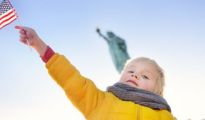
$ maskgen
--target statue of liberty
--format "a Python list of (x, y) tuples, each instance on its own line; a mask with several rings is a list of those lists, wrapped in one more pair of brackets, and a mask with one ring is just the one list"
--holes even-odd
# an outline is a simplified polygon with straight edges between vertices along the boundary
[(106, 33), (107, 35), (108, 36), (103, 35), (100, 30), (98, 27), (96, 30), (96, 32), (108, 43), (109, 49), (113, 63), (114, 63), (115, 67), (120, 74), (121, 72), (122, 71), (127, 60), (130, 58), (128, 52), (127, 53), (127, 48), (125, 40), (124, 40), (117, 36), (112, 32), (110, 32), (110, 31)]

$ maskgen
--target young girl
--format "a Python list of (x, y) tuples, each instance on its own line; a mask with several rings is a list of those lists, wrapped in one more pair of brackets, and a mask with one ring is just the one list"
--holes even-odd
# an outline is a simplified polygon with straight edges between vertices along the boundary
[(45, 63), (49, 73), (52, 77), (63, 89), (68, 97), (76, 108), (78, 108), (87, 120), (174, 120), (170, 107), (164, 98), (162, 97), (164, 84), (164, 75), (162, 70), (155, 61), (148, 58), (143, 57), (134, 59), (129, 61), (125, 67), (121, 75), (119, 82), (107, 88), (107, 91), (102, 91), (96, 87), (94, 83), (89, 79), (81, 75), (79, 71), (62, 55), (56, 53), (44, 42), (42, 40), (33, 29), (27, 27), (19, 26), (14, 27), (19, 30), (21, 42), (34, 48), (38, 52), (42, 59)]

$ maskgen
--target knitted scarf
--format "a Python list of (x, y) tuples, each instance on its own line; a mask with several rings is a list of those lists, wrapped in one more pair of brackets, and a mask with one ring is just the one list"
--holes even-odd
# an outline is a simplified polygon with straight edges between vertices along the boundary
[(139, 104), (153, 109), (162, 110), (169, 110), (167, 111), (171, 112), (171, 108), (170, 107), (164, 98), (158, 95), (151, 92), (136, 88), (130, 86), (122, 83), (116, 83), (112, 86), (109, 86), (107, 89), (107, 91), (112, 93), (117, 97), (122, 100), (129, 101), (131, 101), (135, 103), (135, 104)]

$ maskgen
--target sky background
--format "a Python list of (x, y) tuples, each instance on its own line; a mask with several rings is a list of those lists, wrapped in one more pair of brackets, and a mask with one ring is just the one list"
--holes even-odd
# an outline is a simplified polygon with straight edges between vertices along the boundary
[(174, 115), (180, 120), (186, 120), (190, 118), (193, 120), (198, 120), (205, 119), (205, 86), (205, 61), (205, 0), (106, 0), (57, 0), (53, 1), (49, 0), (10, 0), (19, 15), (19, 19), (15, 21), (11, 24), (0, 30), (0, 65), (1, 67), (0, 72), (1, 76), (0, 83), (0, 120), (83, 120), (84, 118), (81, 113), (77, 111), (66, 97), (63, 91), (51, 78), (48, 74), (44, 64), (37, 53), (19, 42), (19, 38), (18, 31), (14, 29), (14, 25), (22, 25), (34, 28), (42, 39), (56, 51), (66, 56), (81, 72), (85, 76), (93, 80), (100, 89), (106, 90), (106, 87), (111, 85), (119, 80), (119, 76), (113, 65), (108, 49), (107, 43), (97, 35), (95, 30), (98, 26), (104, 34), (108, 31), (112, 31), (117, 35), (126, 40), (129, 54), (132, 58), (142, 56), (149, 57), (157, 61), (165, 71), (166, 79), (166, 85), (164, 95), (171, 107)]

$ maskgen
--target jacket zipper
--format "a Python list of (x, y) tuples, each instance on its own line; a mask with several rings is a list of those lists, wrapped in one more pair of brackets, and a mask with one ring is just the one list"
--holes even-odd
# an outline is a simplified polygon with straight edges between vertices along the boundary
[(137, 106), (137, 120), (140, 120), (140, 106)]

